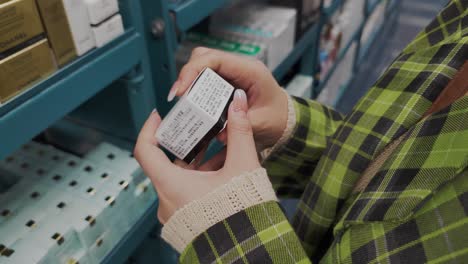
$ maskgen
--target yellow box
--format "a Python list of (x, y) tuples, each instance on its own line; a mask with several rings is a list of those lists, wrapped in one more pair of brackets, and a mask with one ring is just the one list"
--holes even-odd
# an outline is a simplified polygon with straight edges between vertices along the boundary
[(62, 0), (37, 0), (37, 4), (46, 30), (48, 35), (48, 38), (56, 59), (59, 66), (62, 66), (69, 62), (78, 56), (76, 51), (65, 8)]
[(1, 54), (27, 41), (44, 33), (43, 27), (34, 0), (11, 0), (0, 5), (0, 57), (5, 57), (10, 54)]
[(57, 69), (47, 40), (44, 39), (0, 61), (0, 102), (4, 103), (6, 101), (22, 91), (35, 82), (51, 74)]

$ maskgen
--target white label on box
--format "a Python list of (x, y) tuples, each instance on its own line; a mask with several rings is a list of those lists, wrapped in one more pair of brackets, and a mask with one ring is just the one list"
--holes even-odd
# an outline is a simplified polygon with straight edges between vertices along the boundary
[(121, 15), (117, 14), (108, 20), (95, 27), (92, 27), (93, 34), (96, 41), (96, 45), (98, 48), (103, 46), (113, 40), (125, 32), (124, 31), (123, 23)]
[(117, 0), (84, 0), (85, 3), (87, 7), (90, 20), (90, 21), (92, 25), (96, 25), (115, 14), (119, 11), (118, 2)]
[(92, 35), (88, 12), (86, 6), (82, 0), (63, 0), (64, 7), (66, 11), (76, 50), (78, 55), (80, 56), (84, 54), (88, 51), (95, 47), (95, 43), (94, 39)]
[(184, 159), (191, 151), (219, 120), (235, 88), (222, 78), (211, 69), (206, 68), (199, 76), (188, 91), (174, 107), (162, 122), (157, 132), (158, 143), (170, 151), (180, 159)]

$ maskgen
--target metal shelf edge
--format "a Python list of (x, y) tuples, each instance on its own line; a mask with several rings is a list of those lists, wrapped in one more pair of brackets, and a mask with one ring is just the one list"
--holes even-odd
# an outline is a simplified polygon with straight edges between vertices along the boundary
[(169, 5), (169, 9), (175, 14), (175, 19), (177, 27), (180, 31), (185, 31), (189, 29), (200, 22), (205, 18), (209, 16), (217, 9), (223, 6), (224, 4), (230, 2), (227, 0), (188, 0), (181, 3)]
[(58, 120), (129, 71), (138, 63), (141, 52), (139, 48), (140, 35), (131, 30), (107, 46), (90, 52), (30, 89), (34, 94), (35, 90), (39, 92), (4, 115), (0, 117), (0, 129), (2, 136), (8, 140), (2, 143), (2, 147), (0, 151), (0, 159), (7, 155)]
[(157, 223), (156, 215), (158, 204), (156, 201), (144, 214), (138, 221), (127, 233), (111, 251), (105, 258), (101, 263), (106, 264), (113, 264), (124, 263), (130, 256), (133, 252), (140, 244), (146, 237), (152, 229)]

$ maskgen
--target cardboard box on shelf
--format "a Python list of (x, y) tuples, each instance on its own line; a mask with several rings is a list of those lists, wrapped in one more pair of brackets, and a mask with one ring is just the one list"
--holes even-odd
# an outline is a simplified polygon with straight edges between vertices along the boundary
[(92, 33), (87, 8), (83, 1), (73, 0), (37, 0), (37, 4), (39, 8), (49, 39), (59, 66), (62, 66), (75, 58), (84, 54), (96, 46)]
[(42, 26), (40, 18), (34, 0), (11, 0), (0, 5), (0, 60), (1, 60), (23, 49), (43, 37), (44, 30)]
[(234, 37), (248, 40), (265, 45), (267, 49), (267, 66), (272, 70), (276, 68), (288, 55), (292, 50), (294, 46), (296, 22), (296, 10), (291, 8), (272, 6), (255, 3), (244, 3), (232, 6), (221, 10), (217, 12), (212, 16), (210, 26), (210, 33), (221, 38), (228, 37)]
[(29, 86), (53, 73), (57, 69), (51, 53), (49, 45), (47, 40), (44, 39), (28, 47), (0, 61), (0, 88), (0, 101), (5, 102), (29, 87)]
[(118, 0), (84, 0), (85, 5), (86, 4), (90, 20), (91, 25), (97, 25), (99, 24), (108, 18), (114, 15), (119, 12)]

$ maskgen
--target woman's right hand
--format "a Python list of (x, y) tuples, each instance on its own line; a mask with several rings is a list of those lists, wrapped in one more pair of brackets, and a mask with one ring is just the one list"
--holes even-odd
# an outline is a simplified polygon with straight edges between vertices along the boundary
[(247, 114), (252, 126), (257, 147), (257, 151), (261, 151), (272, 146), (280, 139), (286, 126), (288, 115), (288, 100), (286, 94), (276, 81), (266, 66), (260, 61), (242, 57), (216, 50), (201, 47), (194, 50), (189, 61), (182, 69), (177, 80), (171, 89), (168, 97), (168, 101), (172, 101), (175, 96), (182, 96), (189, 87), (193, 81), (204, 68), (208, 67), (212, 69), (224, 78), (238, 89), (243, 89), (247, 94), (249, 105), (249, 109)]

